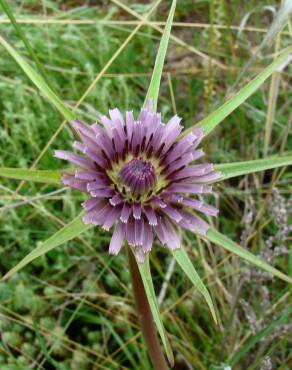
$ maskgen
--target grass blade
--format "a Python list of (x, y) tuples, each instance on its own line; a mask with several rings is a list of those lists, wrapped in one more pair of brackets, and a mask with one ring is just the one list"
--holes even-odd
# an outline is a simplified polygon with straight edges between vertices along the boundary
[(6, 0), (0, 0), (0, 3), (3, 9), (10, 20), (16, 31), (23, 42), (28, 52), (31, 56), (34, 61), (39, 72), (50, 88), (53, 90), (53, 88), (44, 68), (40, 62), (38, 58), (26, 37), (21, 27), (17, 22), (13, 14), (13, 13), (7, 3)]
[(149, 303), (153, 318), (157, 327), (157, 329), (161, 338), (168, 360), (172, 366), (174, 362), (173, 353), (164, 328), (163, 323), (154, 289), (149, 264), (149, 256), (147, 255), (145, 259), (144, 263), (138, 263), (138, 266), (143, 283), (147, 297)]
[(48, 99), (50, 103), (54, 105), (59, 112), (69, 121), (73, 121), (76, 117), (75, 113), (70, 110), (62, 101), (51, 89), (43, 79), (26, 61), (2, 36), (0, 36), (0, 42), (17, 63), (23, 70), (29, 78), (39, 89), (44, 96)]
[(172, 0), (172, 4), (167, 20), (164, 31), (162, 36), (157, 54), (153, 71), (150, 83), (146, 97), (146, 102), (148, 99), (152, 100), (154, 111), (157, 107), (158, 96), (163, 67), (170, 36), (171, 29), (176, 5), (176, 0)]
[(51, 184), (61, 184), (61, 177), (66, 170), (34, 170), (30, 169), (8, 168), (0, 168), (0, 177), (10, 178), (10, 179), (30, 181)]
[(198, 274), (188, 256), (185, 250), (181, 247), (180, 249), (173, 250), (172, 253), (175, 259), (185, 273), (194, 285), (200, 292), (204, 297), (209, 307), (215, 323), (217, 323), (217, 320), (215, 311), (213, 303), (210, 295), (205, 285)]
[(248, 174), (271, 169), (279, 167), (284, 166), (292, 165), (292, 156), (288, 156), (284, 157), (272, 157), (264, 159), (257, 160), (251, 161), (239, 162), (224, 164), (214, 164), (214, 170), (221, 172), (222, 176), (218, 179), (214, 180), (214, 182), (222, 181), (223, 180), (234, 177)]
[(184, 131), (180, 136), (180, 138), (184, 136), (191, 131), (196, 127), (203, 127), (206, 135), (210, 133), (220, 123), (230, 114), (246, 100), (265, 82), (265, 80), (287, 60), (292, 51), (292, 47), (289, 47), (279, 54), (279, 56), (257, 76), (233, 96), (229, 99), (222, 105), (205, 118), (193, 126)]
[(45, 254), (60, 245), (76, 237), (88, 229), (92, 227), (92, 225), (86, 225), (82, 222), (83, 212), (44, 242), (43, 242), (25, 257), (15, 266), (2, 277), (1, 281), (5, 280), (12, 276), (15, 273), (24, 267), (35, 259)]
[(272, 321), (269, 325), (265, 327), (261, 330), (255, 335), (250, 338), (244, 345), (239, 348), (228, 362), (231, 367), (235, 366), (250, 349), (264, 338), (265, 338), (273, 332), (278, 326), (290, 321), (290, 319), (292, 312), (292, 308), (290, 308), (276, 319)]
[(227, 237), (211, 227), (207, 232), (205, 236), (208, 240), (218, 245), (240, 257), (246, 260), (257, 267), (291, 284), (292, 284), (292, 278), (288, 276), (271, 266), (254, 255)]

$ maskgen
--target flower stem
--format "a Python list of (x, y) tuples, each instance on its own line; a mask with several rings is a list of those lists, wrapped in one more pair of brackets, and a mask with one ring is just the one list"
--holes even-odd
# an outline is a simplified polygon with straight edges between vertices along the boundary
[(159, 342), (155, 326), (153, 320), (152, 315), (143, 284), (137, 264), (136, 260), (132, 252), (128, 246), (128, 254), (131, 277), (135, 303), (139, 319), (141, 325), (142, 333), (148, 349), (148, 352), (155, 370), (168, 370), (169, 368), (167, 364)]

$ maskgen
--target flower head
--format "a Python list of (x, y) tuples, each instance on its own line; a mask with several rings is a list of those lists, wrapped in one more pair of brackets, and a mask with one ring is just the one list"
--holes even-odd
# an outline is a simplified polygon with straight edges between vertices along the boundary
[(191, 230), (200, 234), (206, 233), (209, 225), (194, 213), (198, 211), (213, 216), (217, 214), (217, 209), (191, 196), (212, 192), (212, 187), (205, 184), (219, 177), (219, 173), (214, 171), (212, 163), (194, 164), (192, 163), (204, 155), (203, 151), (197, 148), (204, 135), (203, 129), (199, 128), (193, 130), (182, 138), (177, 139), (182, 130), (180, 119), (176, 114), (165, 125), (161, 120), (161, 114), (152, 111), (150, 101), (145, 108), (141, 110), (139, 117), (135, 119), (132, 112), (126, 112), (125, 120), (118, 109), (109, 110), (109, 118), (105, 116), (100, 117), (103, 127), (97, 124), (89, 126), (79, 121), (72, 122), (82, 141), (75, 141), (73, 146), (85, 155), (81, 156), (71, 152), (56, 150), (55, 156), (73, 163), (79, 167), (74, 174), (65, 174), (62, 178), (63, 184), (90, 194), (90, 198), (82, 204), (85, 210), (83, 222), (102, 226), (106, 231), (115, 226), (109, 248), (109, 253), (118, 254), (125, 238), (139, 261), (143, 261), (145, 253), (151, 250), (156, 235), (161, 243), (171, 249), (179, 248), (180, 244), (177, 227)]

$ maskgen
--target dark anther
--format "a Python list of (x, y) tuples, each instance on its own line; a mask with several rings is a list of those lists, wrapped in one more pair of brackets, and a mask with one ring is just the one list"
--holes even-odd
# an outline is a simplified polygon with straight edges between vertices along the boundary
[(139, 143), (136, 147), (135, 154), (134, 154), (136, 158), (138, 155), (140, 150), (140, 146)]
[(114, 138), (112, 138), (112, 144), (115, 151), (116, 151), (116, 148)]
[(151, 189), (147, 194), (147, 198), (151, 196), (153, 192), (152, 191)]
[(162, 143), (162, 144), (159, 149), (156, 155), (159, 156), (160, 156), (161, 153), (165, 145), (165, 143)]
[(144, 135), (141, 146), (141, 150), (142, 152), (145, 148), (146, 137)]
[(169, 169), (170, 165), (171, 164), (169, 164), (165, 166), (161, 172), (162, 175)]
[(151, 157), (153, 150), (153, 146), (151, 145), (147, 151), (147, 158), (149, 159)]
[[(184, 165), (182, 166), (176, 170), (170, 173), (167, 177), (168, 177), (172, 176), (176, 174), (187, 166)], [(187, 175), (186, 177), (188, 177)]]

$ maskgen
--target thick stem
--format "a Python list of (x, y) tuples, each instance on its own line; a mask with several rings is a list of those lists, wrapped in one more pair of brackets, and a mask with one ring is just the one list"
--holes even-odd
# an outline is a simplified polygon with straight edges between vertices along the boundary
[(128, 253), (130, 270), (135, 302), (138, 315), (141, 326), (143, 336), (147, 346), (149, 355), (151, 359), (153, 366), (155, 370), (168, 370), (169, 368), (167, 364), (159, 342), (151, 311), (144, 288), (143, 282), (140, 275), (136, 260), (132, 252), (128, 246)]

